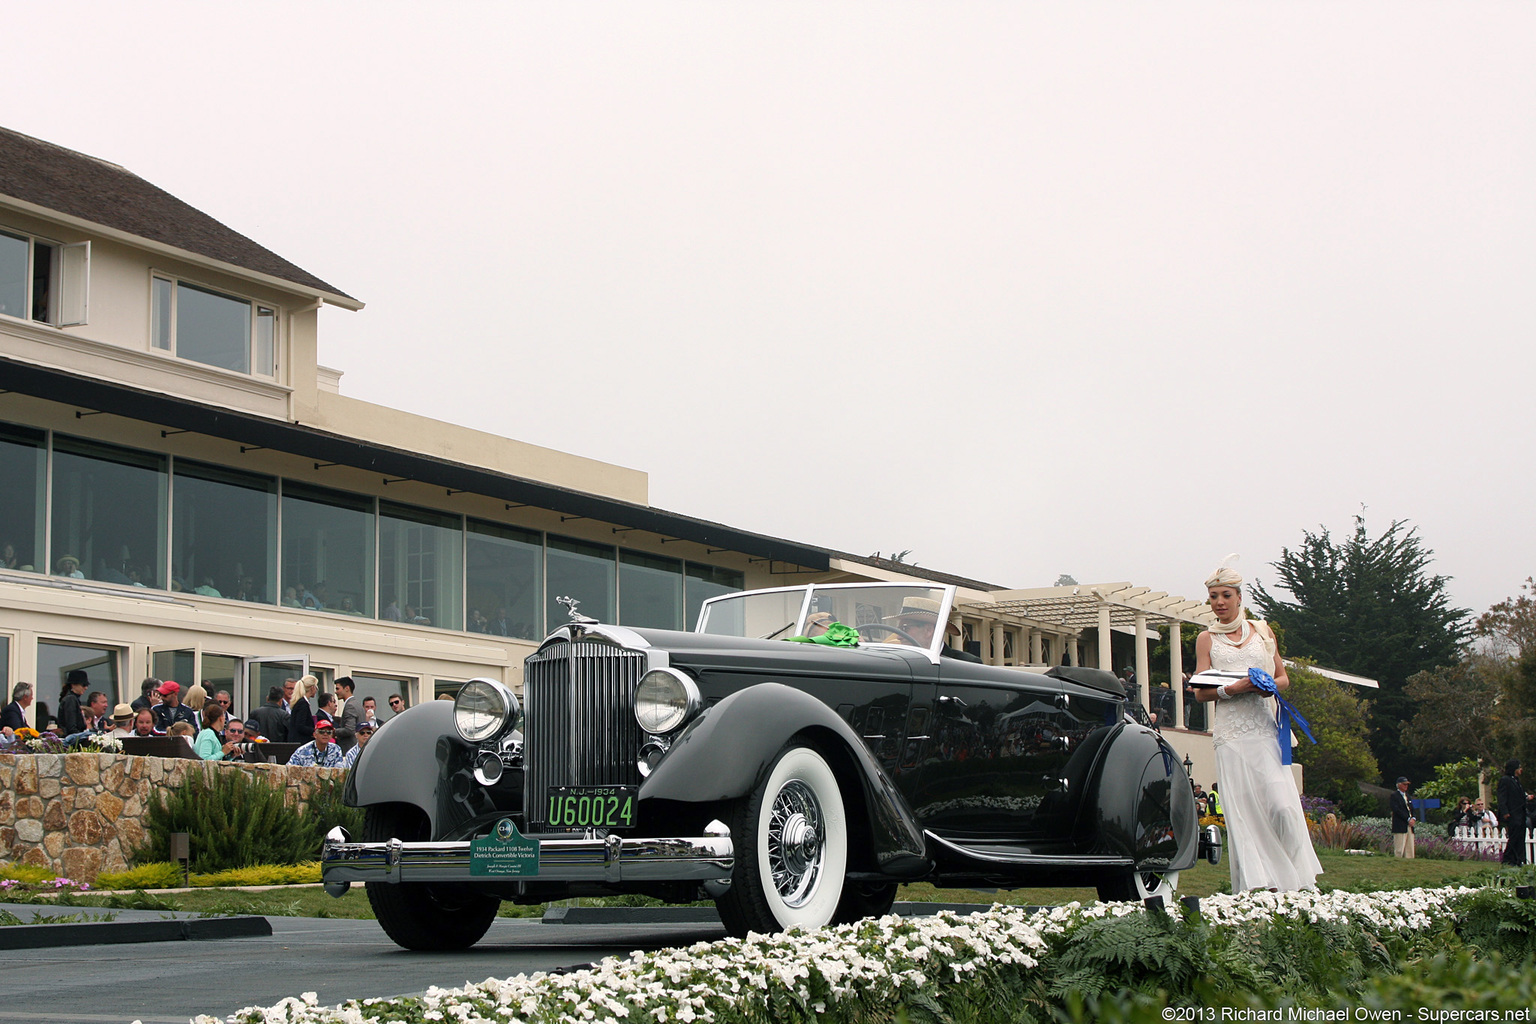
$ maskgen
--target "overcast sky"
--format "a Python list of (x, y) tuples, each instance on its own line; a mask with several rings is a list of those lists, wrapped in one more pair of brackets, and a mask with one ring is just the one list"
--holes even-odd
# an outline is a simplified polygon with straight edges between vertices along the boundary
[(1457, 603), (1481, 612), (1536, 572), (1536, 440), (1531, 411), (1536, 368), (1536, 5), (1528, 3), (494, 3), (59, 3), (8, 10), (9, 53), (0, 67), (0, 124), (120, 163), (366, 302), (365, 311), (322, 313), (320, 361), (345, 371), (342, 393), (646, 471), (654, 506), (861, 555), (910, 549), (918, 564), (1014, 587), (1120, 580), (1193, 596), (1224, 553), (1241, 551), (1246, 574), (1274, 582), (1269, 564), (1319, 526), (1347, 536), (1362, 505), (1373, 535), (1397, 517), (1417, 525)]

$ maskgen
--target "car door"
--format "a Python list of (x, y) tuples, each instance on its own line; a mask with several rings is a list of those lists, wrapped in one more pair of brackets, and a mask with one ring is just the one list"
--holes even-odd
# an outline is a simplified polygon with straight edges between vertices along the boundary
[(1022, 672), (945, 661), (926, 697), (929, 719), (920, 745), (908, 744), (915, 761), (901, 776), (902, 788), (925, 827), (950, 838), (995, 841), (1014, 838), (1023, 843), (1051, 843), (1068, 841), (1082, 784), (1072, 785), (1068, 764), (1082, 764), (1084, 756), (1073, 757), (1109, 722), (1110, 703), (1069, 693), (1054, 680)]

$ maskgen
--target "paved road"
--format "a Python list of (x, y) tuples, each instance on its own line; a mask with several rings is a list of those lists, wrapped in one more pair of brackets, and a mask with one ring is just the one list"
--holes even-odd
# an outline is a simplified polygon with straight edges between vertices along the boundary
[(725, 935), (719, 923), (605, 924), (543, 924), (537, 919), (498, 919), (486, 937), (471, 950), (454, 953), (416, 953), (399, 949), (373, 921), (269, 917), (274, 933), (272, 937), (6, 951), (6, 997), (0, 1001), (0, 1022), (39, 1024), (125, 1024), (138, 1018), (145, 1024), (185, 1024), (196, 1013), (224, 1016), (249, 1005), (267, 1006), (305, 991), (316, 991), (322, 1004), (334, 1005), (347, 999), (420, 992), (433, 985), (443, 986), (588, 963), (612, 955), (718, 939)]

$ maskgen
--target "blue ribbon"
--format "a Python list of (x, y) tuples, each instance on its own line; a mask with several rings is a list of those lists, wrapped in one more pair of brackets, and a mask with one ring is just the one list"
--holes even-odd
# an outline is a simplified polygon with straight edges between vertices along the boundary
[(1292, 752), (1290, 738), (1293, 722), (1314, 745), (1318, 743), (1310, 730), (1309, 724), (1293, 704), (1280, 694), (1274, 679), (1270, 674), (1259, 668), (1249, 668), (1249, 681), (1260, 691), (1276, 699), (1279, 709), (1277, 725), (1277, 736), (1282, 763), (1289, 766), (1292, 762)]

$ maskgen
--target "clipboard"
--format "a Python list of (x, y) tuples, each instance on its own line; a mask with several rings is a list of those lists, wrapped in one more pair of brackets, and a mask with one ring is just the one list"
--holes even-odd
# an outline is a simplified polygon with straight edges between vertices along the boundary
[(1208, 670), (1192, 676), (1186, 685), (1201, 688), (1213, 688), (1237, 681), (1247, 680), (1249, 677), (1247, 672)]

